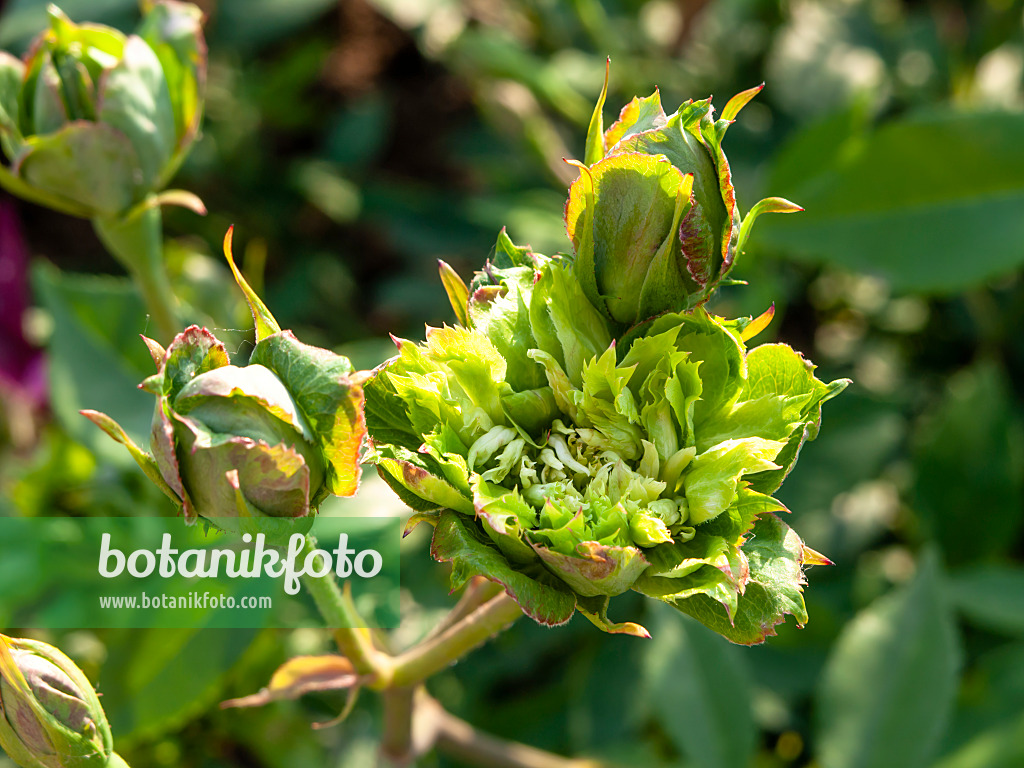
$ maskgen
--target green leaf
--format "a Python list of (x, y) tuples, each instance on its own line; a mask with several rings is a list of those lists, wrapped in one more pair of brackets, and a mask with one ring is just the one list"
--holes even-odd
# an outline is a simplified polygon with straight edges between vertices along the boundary
[[(107, 652), (115, 662), (104, 665), (102, 688), (104, 706), (119, 744), (155, 739), (165, 734), (180, 731), (187, 722), (213, 707), (222, 696), (226, 683), (259, 634), (258, 630), (165, 629), (156, 630), (135, 629), (111, 631), (104, 640)], [(269, 645), (274, 642), (271, 636), (263, 635)]]
[(941, 736), (956, 693), (960, 651), (954, 623), (944, 599), (937, 558), (931, 552), (920, 559), (919, 572), (911, 584), (882, 598), (858, 615), (844, 630), (827, 663), (818, 692), (816, 728), (819, 760), (824, 768), (888, 768), (897, 764), (903, 768), (918, 768), (927, 764)]
[(948, 577), (947, 584), (950, 603), (971, 623), (997, 633), (1024, 636), (1024, 568), (1007, 565), (984, 565), (955, 572)]
[(934, 764), (933, 768), (1017, 768), (1024, 763), (1024, 714), (1020, 714), (1014, 719), (988, 728), (953, 753)]
[(360, 475), (360, 452), (366, 433), (362, 386), (351, 377), (352, 367), (348, 359), (330, 351), (300, 343), (289, 330), (260, 339), (249, 363), (263, 365), (276, 373), (313, 429), (314, 438), (327, 460), (327, 484), (332, 494), (350, 497), (357, 491)]
[(751, 763), (757, 742), (757, 733), (752, 714), (752, 693), (745, 664), (738, 650), (694, 621), (680, 616), (666, 605), (652, 604), (649, 610), (651, 614), (652, 638), (644, 656), (641, 681), (650, 712), (674, 744), (692, 764), (706, 768), (747, 768)]
[(127, 436), (137, 444), (147, 445), (153, 410), (153, 397), (138, 389), (138, 382), (153, 372), (149, 354), (136, 335), (146, 330), (147, 319), (141, 302), (128, 280), (64, 274), (51, 266), (39, 262), (31, 272), (35, 294), (54, 320), (54, 331), (49, 343), (47, 357), (51, 407), (58, 421), (72, 437), (106, 460), (124, 466), (129, 455), (79, 415), (79, 411), (89, 409), (101, 411), (122, 425)]
[(761, 85), (748, 89), (734, 95), (727, 103), (721, 114), (720, 120), (729, 121), (734, 121), (739, 113), (753, 98), (759, 94), (764, 87), (764, 82)]
[[(946, 397), (922, 420), (914, 441), (914, 503), (952, 564), (960, 564), (1011, 551), (1024, 522), (1019, 512), (1021, 495), (1024, 490), (1024, 438), (1019, 410), (1011, 394), (1005, 372), (996, 363), (983, 361), (950, 378)], [(978, 510), (986, 510), (982, 518)]]
[(750, 236), (754, 222), (762, 213), (794, 213), (803, 211), (803, 208), (783, 198), (777, 197), (770, 197), (760, 201), (753, 206), (743, 220), (741, 225), (737, 247), (737, 253), (743, 253), (746, 243)]
[(757, 521), (742, 549), (749, 565), (749, 574), (744, 593), (739, 598), (734, 617), (731, 622), (724, 606), (704, 593), (672, 603), (678, 608), (733, 642), (745, 645), (761, 643), (767, 636), (776, 635), (774, 627), (783, 621), (786, 615), (793, 615), (801, 626), (808, 620), (801, 589), (805, 581), (802, 571), (806, 556), (803, 543), (793, 530), (773, 514), (763, 514)]
[(944, 741), (947, 750), (943, 758), (934, 764), (936, 768), (1018, 768), (1024, 761), (1024, 643), (1014, 643), (983, 652), (965, 678), (963, 692), (958, 701), (958, 710)]
[(80, 412), (84, 416), (98, 426), (109, 436), (117, 442), (125, 446), (129, 453), (150, 480), (175, 504), (180, 504), (181, 500), (178, 495), (164, 480), (154, 459), (143, 451), (125, 432), (121, 426), (115, 421), (105, 414), (88, 409)]
[(438, 562), (452, 562), (452, 591), (459, 589), (473, 576), (483, 576), (502, 585), (528, 616), (540, 623), (551, 626), (563, 624), (570, 619), (575, 609), (576, 600), (572, 593), (540, 582), (521, 572), (513, 569), (503, 555), (483, 538), (472, 522), (451, 511), (445, 511), (435, 527), (431, 548), (432, 555)]
[(587, 597), (577, 596), (577, 610), (602, 631), (612, 634), (625, 634), (650, 640), (651, 635), (645, 627), (630, 621), (617, 623), (610, 620), (607, 613), (610, 602), (610, 596)]
[[(804, 131), (778, 156), (766, 187), (804, 205), (807, 212), (798, 217), (771, 218), (759, 227), (760, 242), (795, 256), (884, 277), (898, 291), (953, 292), (1007, 272), (1024, 263), (1024, 219), (1018, 214), (1024, 202), (1024, 147), (1018, 139), (1024, 130), (1024, 115), (1013, 113), (972, 113), (935, 110), (888, 122), (873, 132), (857, 129), (858, 118), (843, 114)], [(943, 158), (956, 158), (955, 168), (943, 162)]]

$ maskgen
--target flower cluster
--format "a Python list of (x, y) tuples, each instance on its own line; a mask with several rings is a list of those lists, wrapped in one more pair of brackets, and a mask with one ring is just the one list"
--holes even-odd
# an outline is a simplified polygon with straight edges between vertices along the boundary
[(772, 317), (726, 321), (703, 310), (702, 302), (729, 268), (744, 226), (762, 210), (794, 210), (771, 200), (740, 224), (720, 140), (729, 121), (711, 123), (709, 102), (689, 103), (666, 119), (656, 95), (630, 103), (608, 133), (590, 132), (600, 150), (571, 189), (565, 215), (574, 255), (550, 258), (515, 246), (503, 231), (490, 260), (468, 288), (443, 264), (442, 277), (460, 323), (454, 327), (428, 328), (425, 344), (399, 340), (399, 354), (378, 370), (365, 389), (371, 457), (397, 493), (435, 527), (432, 550), (437, 559), (452, 562), (455, 588), (475, 574), (498, 580), (532, 618), (549, 625), (566, 622), (577, 608), (606, 631), (645, 634), (637, 623), (614, 623), (607, 618), (608, 599), (631, 589), (674, 605), (737, 643), (760, 642), (788, 613), (805, 622), (802, 567), (828, 561), (808, 547), (775, 513), (786, 509), (773, 497), (804, 443), (817, 435), (822, 403), (839, 393), (848, 382), (822, 383), (802, 356), (783, 344), (745, 345)]

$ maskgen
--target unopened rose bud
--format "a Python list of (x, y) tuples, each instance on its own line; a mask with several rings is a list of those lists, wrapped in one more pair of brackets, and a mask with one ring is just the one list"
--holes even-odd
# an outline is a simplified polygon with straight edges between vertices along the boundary
[(0, 51), (0, 145), (10, 165), (1, 175), (7, 189), (27, 199), (82, 217), (105, 219), (120, 216), (166, 185), (199, 133), (205, 75), (205, 47), (201, 27), (201, 11), (191, 4), (168, 1), (151, 3), (136, 34), (126, 36), (116, 29), (96, 24), (74, 24), (57, 6), (49, 6), (50, 27), (37, 38), (23, 62)]
[(110, 728), (94, 689), (80, 669), (58, 649), (45, 643), (26, 639), (10, 638), (0, 635), (0, 746), (21, 768), (87, 768), (108, 766), (114, 753)]

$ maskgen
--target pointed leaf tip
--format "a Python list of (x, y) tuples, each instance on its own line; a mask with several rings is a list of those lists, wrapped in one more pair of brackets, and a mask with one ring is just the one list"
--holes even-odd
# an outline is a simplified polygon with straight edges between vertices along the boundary
[(757, 95), (762, 91), (766, 84), (762, 83), (752, 88), (743, 91), (733, 96), (726, 105), (722, 112), (720, 119), (733, 121), (741, 110)]
[(773, 303), (768, 309), (759, 316), (753, 320), (745, 327), (741, 333), (741, 339), (745, 342), (754, 337), (768, 327), (775, 315), (775, 304)]
[(458, 324), (467, 328), (472, 327), (468, 312), (469, 289), (463, 280), (449, 264), (439, 259), (438, 266), (441, 280), (455, 314)]
[(140, 336), (147, 348), (157, 369), (158, 373), (162, 371), (164, 358), (165, 360), (166, 352), (164, 347), (153, 339), (149, 338), (144, 335), (140, 334)]
[(802, 566), (830, 566), (836, 564), (829, 558), (805, 545), (802, 547)]
[(793, 213), (805, 210), (798, 205), (781, 197), (771, 197), (760, 201), (752, 207), (741, 223), (736, 253), (742, 253), (749, 238), (754, 223), (759, 216), (764, 213)]
[(207, 215), (207, 208), (201, 199), (193, 193), (186, 190), (175, 189), (173, 190), (166, 190), (155, 196), (154, 203), (163, 206), (168, 205), (186, 208), (201, 216)]
[(105, 432), (110, 437), (117, 442), (125, 446), (132, 457), (147, 476), (169, 499), (177, 505), (181, 505), (182, 501), (178, 495), (168, 484), (161, 474), (154, 458), (141, 449), (127, 434), (121, 426), (113, 419), (104, 413), (89, 409), (79, 411), (80, 415), (84, 416)]
[(606, 69), (603, 87), (592, 115), (588, 130), (584, 156), (585, 165), (592, 165), (602, 159), (606, 151), (603, 123), (603, 110), (608, 90), (610, 70), (610, 56), (606, 60)]
[(252, 314), (255, 326), (257, 343), (265, 338), (281, 331), (281, 327), (262, 301), (249, 285), (235, 264), (232, 253), (233, 225), (228, 228), (224, 239), (223, 250), (237, 284), (244, 294)]

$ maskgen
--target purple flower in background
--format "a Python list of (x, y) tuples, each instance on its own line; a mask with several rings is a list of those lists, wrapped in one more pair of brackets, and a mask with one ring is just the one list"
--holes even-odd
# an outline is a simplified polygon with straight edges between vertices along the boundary
[(25, 338), (23, 327), (23, 317), (29, 303), (28, 268), (28, 254), (15, 207), (9, 200), (0, 200), (0, 397), (11, 397), (28, 402), (30, 406), (41, 407), (46, 401), (46, 386), (43, 353)]

